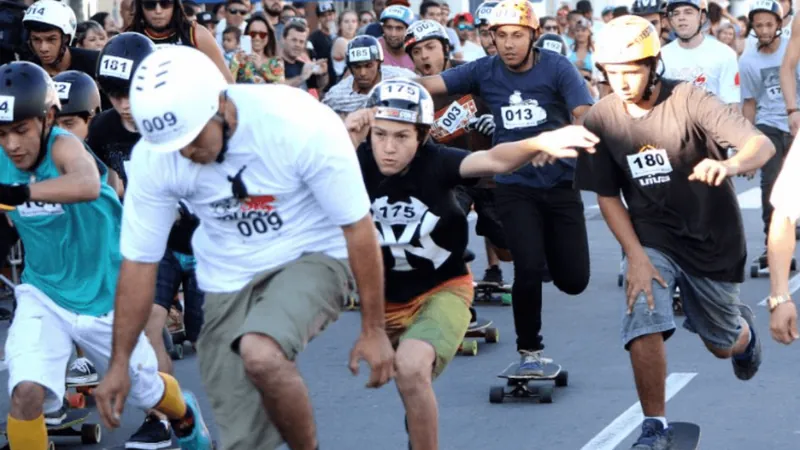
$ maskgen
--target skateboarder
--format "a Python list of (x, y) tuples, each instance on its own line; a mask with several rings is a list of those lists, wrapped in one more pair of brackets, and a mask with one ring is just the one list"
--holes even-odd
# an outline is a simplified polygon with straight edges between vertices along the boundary
[(353, 285), (351, 266), (361, 298), (362, 331), (351, 353), (350, 369), (357, 373), (359, 359), (365, 359), (372, 369), (368, 387), (377, 388), (392, 379), (394, 353), (385, 331), (382, 261), (355, 152), (343, 124), (334, 112), (302, 91), (288, 86), (228, 85), (209, 57), (187, 46), (173, 46), (150, 54), (134, 73), (130, 94), (131, 113), (142, 138), (132, 152), (124, 209), (121, 250), (124, 257), (117, 294), (117, 316), (114, 352), (108, 373), (101, 384), (108, 395), (99, 400), (106, 421), (121, 408), (127, 393), (129, 355), (150, 314), (158, 264), (163, 257), (178, 200), (184, 199), (201, 220), (192, 240), (198, 284), (205, 295), (205, 323), (197, 344), (200, 371), (211, 402), (223, 442), (228, 450), (275, 449), (285, 441), (289, 448), (310, 449), (319, 446), (308, 391), (293, 361), (309, 342), (337, 317)]
[[(743, 280), (746, 251), (740, 211), (730, 177), (758, 169), (776, 152), (771, 142), (734, 108), (726, 106), (715, 96), (691, 84), (661, 78), (657, 73), (661, 41), (653, 25), (639, 16), (621, 16), (604, 25), (594, 57), (614, 92), (600, 101), (586, 116), (585, 126), (601, 138), (595, 154), (578, 156), (575, 187), (597, 193), (598, 203), (606, 221), (624, 250), (627, 265), (626, 296), (621, 332), (624, 349), (629, 350), (638, 394), (645, 416), (642, 431), (633, 449), (668, 449), (672, 434), (665, 417), (666, 358), (664, 341), (675, 332), (672, 303), (673, 290), (680, 285), (685, 317), (683, 327), (699, 335), (710, 352), (720, 358), (731, 358), (735, 377), (746, 381), (755, 375), (761, 363), (761, 345), (753, 326), (753, 312), (739, 300), (739, 285)], [(732, 146), (740, 150), (732, 157), (725, 160), (725, 149)], [(625, 194), (626, 209), (619, 194)]]
[[(19, 233), (25, 249), (25, 267), (20, 284), (15, 290), (18, 306), (6, 345), (11, 405), (8, 421), (8, 438), (11, 449), (44, 450), (48, 444), (44, 414), (61, 408), (65, 392), (65, 370), (75, 342), (102, 372), (111, 354), (113, 319), (113, 300), (121, 259), (118, 248), (122, 208), (115, 193), (107, 183), (107, 170), (75, 136), (53, 124), (60, 104), (53, 82), (42, 68), (27, 62), (15, 62), (0, 67), (0, 195), (0, 203), (17, 207), (7, 213)], [(169, 417), (182, 448), (209, 448), (210, 437), (193, 395), (180, 389), (173, 376), (157, 372), (155, 353), (141, 332), (131, 337), (131, 350), (116, 367), (130, 377), (131, 404), (144, 409), (157, 409)], [(100, 399), (107, 398), (107, 387), (97, 391), (100, 410), (108, 423), (117, 423)]]
[(386, 287), (386, 328), (397, 350), (395, 358), (396, 383), (407, 412), (411, 447), (417, 449), (438, 449), (437, 407), (432, 381), (442, 373), (457, 351), (470, 321), (469, 307), (473, 297), (473, 281), (463, 257), (468, 241), (466, 212), (455, 202), (454, 191), (458, 185), (473, 185), (482, 177), (510, 171), (527, 163), (541, 151), (558, 158), (577, 153), (566, 148), (589, 148), (597, 141), (581, 127), (570, 127), (519, 142), (501, 144), (488, 151), (472, 152), (436, 144), (428, 137), (434, 122), (434, 105), (429, 93), (419, 84), (405, 80), (388, 80), (378, 84), (373, 90), (367, 104), (369, 108), (352, 113), (345, 122), (357, 152), (363, 177), (372, 205), (372, 216), (382, 244)]

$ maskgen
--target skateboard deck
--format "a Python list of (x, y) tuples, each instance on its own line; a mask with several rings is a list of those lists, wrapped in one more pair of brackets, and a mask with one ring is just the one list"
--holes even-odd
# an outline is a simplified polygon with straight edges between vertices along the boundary
[(495, 283), (491, 282), (478, 281), (473, 283), (474, 291), (475, 293), (473, 302), (479, 304), (491, 304), (507, 306), (511, 305), (512, 301), (511, 292), (512, 294), (512, 289), (511, 285)]
[[(476, 324), (470, 326), (465, 334), (465, 338), (483, 338), (486, 343), (497, 343), (499, 340), (499, 331), (495, 328), (491, 326), (494, 323), (490, 320), (478, 318)], [(477, 340), (464, 340), (459, 347), (458, 353), (465, 356), (476, 356), (478, 351), (478, 344)]]
[(560, 365), (553, 363), (547, 363), (544, 367), (544, 373), (541, 375), (525, 375), (517, 374), (519, 367), (519, 362), (514, 362), (498, 375), (499, 378), (503, 378), (507, 380), (506, 386), (495, 386), (490, 389), (490, 403), (502, 403), (507, 398), (524, 399), (533, 398), (537, 398), (540, 403), (552, 403), (552, 397), (554, 390), (552, 386), (537, 386), (532, 382), (539, 381), (553, 380), (556, 387), (566, 387), (568, 384), (568, 372), (562, 369)]
[[(100, 424), (85, 423), (91, 413), (91, 411), (71, 409), (67, 411), (65, 419), (59, 425), (46, 425), (47, 431), (49, 437), (79, 437), (82, 444), (87, 445), (97, 444), (101, 441), (102, 435)], [(1, 430), (0, 435), (7, 437), (7, 423), (3, 421), (0, 425)], [(50, 442), (51, 448), (54, 448), (54, 443)], [(82, 426), (78, 429), (74, 428), (78, 425)]]
[(673, 431), (673, 441), (670, 448), (673, 450), (697, 450), (699, 443), (701, 432), (700, 427), (695, 424), (687, 422), (669, 422), (669, 426)]

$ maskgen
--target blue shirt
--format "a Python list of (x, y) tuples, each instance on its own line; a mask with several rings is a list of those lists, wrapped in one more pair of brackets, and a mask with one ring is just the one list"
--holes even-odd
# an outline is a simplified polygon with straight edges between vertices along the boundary
[[(101, 172), (101, 186), (99, 198), (88, 202), (61, 204), (28, 201), (8, 213), (19, 234), (25, 250), (24, 255), (25, 269), (22, 275), (22, 282), (38, 288), (60, 307), (79, 315), (100, 316), (105, 315), (113, 309), (117, 280), (122, 259), (119, 245), (122, 207), (115, 192), (107, 183), (107, 168), (95, 157)], [(61, 128), (53, 127), (48, 142), (45, 157), (34, 172), (22, 171), (16, 168), (4, 151), (0, 152), (0, 184), (28, 184), (56, 178), (62, 176), (52, 158), (52, 147), (58, 136), (71, 134)]]
[[(543, 132), (561, 128), (572, 123), (571, 111), (582, 105), (592, 105), (593, 101), (585, 81), (576, 68), (568, 59), (554, 52), (542, 51), (537, 64), (528, 71), (521, 73), (511, 72), (497, 55), (482, 58), (447, 70), (441, 74), (449, 95), (462, 95), (471, 94), (481, 97), (491, 110), (497, 126), (493, 138), (493, 144), (517, 141), (533, 137)], [(565, 159), (540, 168), (527, 164), (512, 174), (499, 175), (495, 177), (497, 183), (520, 184), (536, 188), (549, 188), (561, 183), (572, 181), (575, 163), (573, 159)]]

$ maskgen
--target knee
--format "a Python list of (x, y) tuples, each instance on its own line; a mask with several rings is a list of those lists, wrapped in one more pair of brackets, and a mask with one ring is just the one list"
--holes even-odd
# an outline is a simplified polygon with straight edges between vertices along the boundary
[(561, 291), (569, 295), (579, 295), (588, 287), (589, 279), (588, 271), (584, 273), (569, 272), (566, 277), (562, 277), (560, 278), (555, 275), (552, 275), (554, 285)]
[(243, 362), (245, 371), (248, 377), (252, 380), (266, 380), (268, 375), (271, 378), (280, 377), (286, 370), (294, 367), (293, 363), (287, 358), (279, 344), (271, 337), (264, 335), (251, 333), (242, 337), (239, 343), (239, 352)]
[(36, 418), (41, 414), (45, 398), (45, 390), (41, 385), (31, 382), (26, 381), (18, 384), (14, 389), (12, 393), (11, 404), (11, 409), (17, 414), (12, 414), (17, 418), (29, 420)]
[(431, 385), (435, 359), (435, 351), (429, 343), (415, 340), (407, 340), (402, 342), (397, 351), (395, 357), (395, 378), (398, 388), (402, 394), (408, 394), (425, 388)]

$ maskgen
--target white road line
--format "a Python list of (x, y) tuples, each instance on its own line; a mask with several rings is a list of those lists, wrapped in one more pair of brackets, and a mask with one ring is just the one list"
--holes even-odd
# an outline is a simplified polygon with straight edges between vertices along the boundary
[[(580, 450), (614, 450), (621, 442), (627, 438), (630, 433), (640, 426), (644, 418), (640, 403), (638, 401), (618, 417), (609, 425), (584, 446)], [(698, 373), (670, 373), (666, 380), (666, 401), (668, 401), (689, 383)]]
[[(790, 278), (788, 284), (789, 290), (789, 294), (795, 293), (800, 287), (800, 272)], [(759, 301), (759, 306), (766, 306), (769, 296), (766, 296), (760, 303)]]
[(737, 195), (737, 199), (739, 203), (740, 209), (756, 209), (760, 210), (762, 206), (761, 203), (761, 191), (760, 187), (755, 187), (747, 190)]

